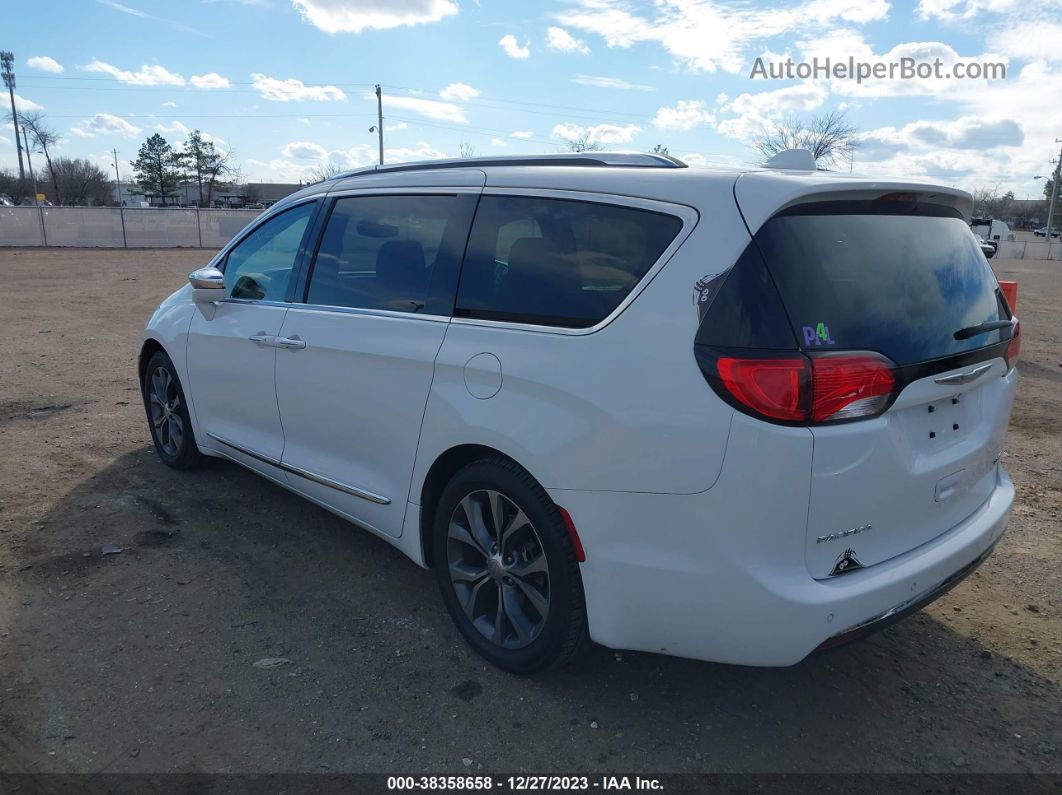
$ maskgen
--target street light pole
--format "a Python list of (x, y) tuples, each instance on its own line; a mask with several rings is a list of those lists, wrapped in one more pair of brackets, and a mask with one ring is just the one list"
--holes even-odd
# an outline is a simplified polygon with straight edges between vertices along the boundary
[(379, 156), (379, 164), (384, 165), (383, 121), (382, 110), (382, 93), (380, 84), (376, 84), (375, 89), (378, 105), (378, 121), (377, 125)]
[[(1056, 163), (1052, 186), (1052, 192), (1046, 228), (1046, 237), (1050, 251), (1050, 245), (1053, 219), (1056, 200), (1059, 192), (1059, 178), (1062, 171), (1062, 151), (1060, 151), (1059, 157)], [(1056, 143), (1062, 141), (1062, 139), (1056, 139)]]
[(2, 73), (4, 84), (8, 87), (11, 106), (12, 120), (15, 132), (16, 146), (18, 154), (19, 172), (20, 181), (25, 180), (25, 174), (22, 157), (22, 146), (19, 140), (19, 129), (18, 116), (13, 93), (16, 82), (12, 67), (14, 55), (9, 51), (0, 51), (0, 69)]

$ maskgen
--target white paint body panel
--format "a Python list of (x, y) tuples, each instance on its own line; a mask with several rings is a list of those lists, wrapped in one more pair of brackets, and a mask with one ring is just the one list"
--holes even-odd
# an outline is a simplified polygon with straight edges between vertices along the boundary
[[(480, 444), (504, 453), (525, 467), (572, 516), (588, 557), (581, 566), (591, 636), (603, 645), (751, 665), (787, 665), (797, 662), (826, 639), (931, 589), (991, 548), (1003, 532), (1014, 488), (995, 462), (980, 471), (960, 516), (934, 517), (914, 503), (903, 517), (906, 523), (938, 522), (930, 537), (842, 578), (816, 579), (822, 564), (808, 548), (811, 529), (857, 516), (875, 493), (898, 500), (892, 483), (875, 492), (873, 479), (890, 477), (883, 438), (904, 432), (898, 415), (930, 397), (921, 383), (910, 385), (883, 422), (886, 436), (871, 438), (872, 422), (815, 430), (772, 425), (733, 411), (706, 384), (691, 352), (698, 321), (694, 284), (731, 268), (759, 225), (787, 203), (849, 190), (910, 190), (915, 182), (856, 179), (816, 173), (732, 173), (693, 169), (497, 167), (357, 176), (312, 189), (323, 191), (454, 186), (500, 193), (556, 194), (641, 205), (663, 202), (687, 221), (681, 239), (613, 315), (591, 330), (550, 329), (479, 321), (224, 303), (211, 321), (192, 306), (188, 288), (180, 289), (157, 310), (144, 335), (169, 351), (186, 389), (201, 450), (225, 455), (380, 535), (422, 565), (421, 499), (425, 476), (440, 456), (458, 445)], [(987, 450), (1001, 443), (1014, 383), (1014, 372), (985, 386), (970, 447)], [(371, 502), (224, 449), (206, 435), (213, 432), (277, 460), (386, 497), (388, 504)], [(258, 332), (303, 338), (304, 350), (260, 349), (245, 338)], [(935, 473), (948, 467), (916, 453), (908, 464)], [(839, 494), (848, 489), (851, 501), (813, 500), (815, 493)], [(935, 187), (958, 206), (970, 199), (963, 193)], [(818, 444), (832, 433), (838, 443), (824, 456)]]

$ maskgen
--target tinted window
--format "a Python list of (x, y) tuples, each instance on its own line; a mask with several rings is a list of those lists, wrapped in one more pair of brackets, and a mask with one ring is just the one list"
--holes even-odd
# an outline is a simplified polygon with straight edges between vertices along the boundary
[(424, 311), (433, 277), (441, 270), (452, 275), (456, 270), (456, 255), (446, 236), (455, 224), (467, 228), (458, 198), (450, 195), (391, 195), (341, 198), (337, 200), (326, 225), (310, 279), (307, 302), (313, 304), (410, 312)]
[[(794, 349), (795, 342), (775, 286), (755, 245), (750, 244), (730, 272), (720, 277), (722, 281), (705, 314), (695, 339), (695, 343), (723, 347), (778, 349)], [(704, 286), (711, 291), (713, 284)]]
[(640, 209), (578, 201), (524, 197), (485, 196), (480, 199), (461, 275), (455, 315), (568, 327), (589, 327), (603, 320), (625, 298), (656, 261), (681, 229), (682, 221), (676, 217)]
[(254, 230), (227, 254), (225, 269), (225, 284), (230, 297), (259, 300), (286, 301), (290, 276), (308, 224), (316, 206), (314, 202), (308, 202), (274, 216)]
[(900, 365), (922, 362), (997, 343), (1010, 334), (1009, 328), (956, 341), (954, 334), (959, 329), (1008, 317), (997, 296), (997, 283), (966, 223), (946, 208), (912, 205), (884, 208), (877, 202), (819, 203), (797, 208), (770, 220), (755, 237), (780, 293), (799, 345), (808, 350), (859, 349), (879, 351)]

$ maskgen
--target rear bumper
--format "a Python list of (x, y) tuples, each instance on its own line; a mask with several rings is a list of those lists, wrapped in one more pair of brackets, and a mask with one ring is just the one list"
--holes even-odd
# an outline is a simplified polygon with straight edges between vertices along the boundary
[[(813, 580), (804, 565), (800, 491), (771, 475), (769, 463), (758, 477), (719, 483), (706, 493), (684, 496), (552, 490), (551, 497), (570, 512), (587, 552), (582, 568), (590, 632), (592, 639), (612, 648), (643, 650), (705, 660), (756, 666), (794, 665), (814, 651), (861, 637), (909, 614), (942, 595), (983, 562), (1003, 535), (1014, 495), (1013, 484), (1001, 468), (992, 495), (973, 515), (937, 538), (888, 561), (827, 580)], [(734, 504), (741, 505), (742, 520), (734, 522)]]

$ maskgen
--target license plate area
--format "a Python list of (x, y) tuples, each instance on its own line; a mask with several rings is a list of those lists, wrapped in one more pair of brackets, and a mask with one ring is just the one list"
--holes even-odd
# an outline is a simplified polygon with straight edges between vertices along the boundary
[(980, 394), (978, 389), (937, 399), (919, 406), (913, 406), (905, 410), (908, 422), (908, 429), (913, 449), (931, 454), (966, 440), (974, 429), (977, 419), (980, 415)]

